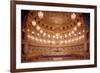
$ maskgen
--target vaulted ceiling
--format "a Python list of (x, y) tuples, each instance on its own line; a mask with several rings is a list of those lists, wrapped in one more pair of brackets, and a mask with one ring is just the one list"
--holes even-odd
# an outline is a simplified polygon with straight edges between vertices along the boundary
[(25, 39), (27, 38), (31, 45), (35, 45), (46, 46), (67, 46), (76, 45), (84, 43), (84, 42), (86, 39), (86, 34), (89, 30), (88, 31), (88, 26), (87, 26), (82, 13), (64, 12), (60, 12), (46, 11), (45, 11), (30, 11), (26, 17), (26, 21), (22, 24), (24, 24), (24, 26), (22, 26), (22, 31), (25, 32), (27, 37)]

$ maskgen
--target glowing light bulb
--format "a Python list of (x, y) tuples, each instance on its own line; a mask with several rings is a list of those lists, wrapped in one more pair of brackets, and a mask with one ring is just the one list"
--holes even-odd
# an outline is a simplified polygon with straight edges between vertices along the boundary
[(81, 26), (81, 22), (78, 22), (77, 25), (78, 27)]
[(36, 33), (32, 31), (32, 34)]
[(30, 38), (32, 37), (28, 34), (27, 37)]
[(74, 13), (71, 14), (71, 19), (74, 20), (75, 20), (76, 16), (76, 14)]
[(41, 20), (44, 16), (44, 13), (41, 11), (38, 12), (38, 16)]
[(33, 27), (34, 26), (36, 26), (36, 21), (34, 19), (32, 22)]
[(38, 41), (38, 38), (35, 38), (36, 41)]
[(75, 31), (70, 32), (73, 34), (74, 32)]
[(43, 30), (40, 30), (41, 35), (43, 32)]
[(82, 32), (78, 32), (79, 36), (81, 33)]
[(75, 32), (77, 29), (77, 27), (74, 27)]
[(35, 28), (38, 30), (40, 30), (40, 27), (38, 26)]
[(46, 33), (44, 31), (43, 36), (46, 36)]
[(83, 30), (83, 34), (85, 31), (86, 30)]
[(65, 39), (67, 37), (66, 33), (65, 35)]
[(55, 38), (54, 34), (53, 37), (54, 38)]
[(50, 37), (50, 35), (48, 34), (49, 39)]
[(67, 34), (70, 36), (71, 36), (71, 33)]

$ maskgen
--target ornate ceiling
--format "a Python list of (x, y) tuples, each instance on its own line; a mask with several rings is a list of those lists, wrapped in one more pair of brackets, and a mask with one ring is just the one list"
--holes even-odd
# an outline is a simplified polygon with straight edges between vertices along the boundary
[(52, 12), (48, 11), (31, 11), (27, 14), (26, 18), (26, 22), (25, 20), (24, 26), (21, 27), (23, 28), (22, 31), (27, 33), (27, 37), (23, 39), (26, 39), (27, 38), (29, 42), (33, 45), (48, 46), (48, 45), (53, 46), (66, 46), (77, 45), (78, 42), (78, 45), (80, 41), (80, 44), (84, 43), (85, 37), (86, 37), (85, 35), (87, 31), (88, 33), (88, 29), (86, 28), (88, 28), (84, 19), (84, 18), (83, 14), (79, 13), (65, 12), (54, 12), (50, 11)]
[(23, 20), (22, 21), (22, 55), (22, 62), (45, 61), (63, 60), (85, 59), (89, 59), (89, 28), (85, 20), (87, 20), (86, 19), (82, 13), (65, 12), (41, 11), (29, 11), (28, 13), (24, 15), (25, 19)]

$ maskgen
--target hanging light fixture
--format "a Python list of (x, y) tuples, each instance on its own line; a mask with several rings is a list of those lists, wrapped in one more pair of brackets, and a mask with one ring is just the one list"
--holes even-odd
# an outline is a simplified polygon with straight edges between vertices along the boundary
[(41, 11), (38, 12), (38, 16), (41, 20), (44, 16), (44, 13)]
[(74, 20), (75, 20), (76, 16), (76, 14), (74, 13), (71, 14), (71, 19)]

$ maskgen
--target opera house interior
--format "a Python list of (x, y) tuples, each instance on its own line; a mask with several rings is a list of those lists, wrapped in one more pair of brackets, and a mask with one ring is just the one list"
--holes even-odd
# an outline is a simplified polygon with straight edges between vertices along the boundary
[(22, 10), (21, 13), (21, 47), (21, 62), (34, 62), (51, 61), (55, 61), (72, 60), (83, 60), (90, 59), (89, 47), (90, 41), (89, 43), (90, 38), (89, 33), (90, 35), (90, 15), (89, 13), (85, 13), (69, 12), (65, 12), (51, 11), (47, 11), (29, 10)]

